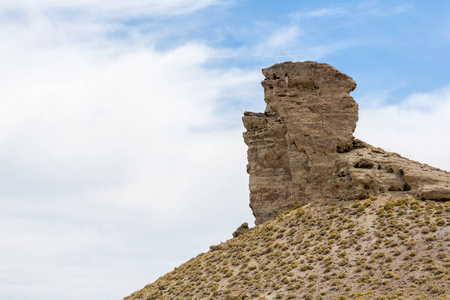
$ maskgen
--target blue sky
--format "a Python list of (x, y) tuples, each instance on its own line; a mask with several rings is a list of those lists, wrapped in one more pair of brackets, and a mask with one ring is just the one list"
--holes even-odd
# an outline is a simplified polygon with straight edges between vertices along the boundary
[(0, 1), (0, 261), (0, 299), (120, 299), (138, 289), (215, 244), (230, 238), (233, 231), (243, 222), (254, 223), (248, 204), (248, 177), (246, 173), (246, 147), (243, 142), (241, 117), (244, 111), (264, 111), (261, 69), (278, 62), (313, 60), (328, 63), (354, 78), (358, 85), (352, 95), (360, 106), (360, 117), (355, 136), (374, 145), (450, 171), (449, 143), (450, 113), (450, 22), (448, 1), (287, 1), (179, 0), (157, 1), (152, 0), (106, 1), (78, 0)]

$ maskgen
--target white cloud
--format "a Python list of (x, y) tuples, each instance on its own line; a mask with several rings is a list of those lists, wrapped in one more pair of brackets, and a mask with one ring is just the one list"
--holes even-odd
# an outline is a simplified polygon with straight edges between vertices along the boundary
[(214, 5), (224, 4), (226, 1), (210, 0), (167, 0), (163, 1), (153, 0), (130, 0), (126, 1), (112, 0), (75, 0), (69, 1), (47, 0), (33, 1), (35, 0), (17, 0), (13, 2), (9, 1), (0, 1), (0, 10), (5, 10), (9, 11), (17, 9), (35, 13), (40, 12), (48, 13), (52, 10), (60, 10), (61, 13), (72, 13), (84, 13), (90, 15), (96, 15), (96, 18), (126, 18), (145, 15), (172, 15), (187, 14)]
[(282, 46), (286, 47), (289, 43), (291, 43), (297, 39), (301, 34), (299, 28), (296, 26), (291, 26), (289, 27), (281, 28), (272, 33), (270, 37), (268, 38), (267, 42), (268, 46), (275, 48)]
[[(30, 24), (16, 27), (9, 23), (0, 30), (0, 107), (0, 157), (2, 190), (0, 198), (0, 298), (11, 299), (72, 299), (111, 299), (125, 296), (211, 245), (230, 237), (232, 232), (241, 222), (253, 220), (247, 204), (248, 192), (245, 165), (246, 148), (242, 138), (241, 111), (237, 113), (233, 104), (252, 94), (253, 85), (262, 79), (259, 71), (204, 67), (208, 61), (219, 59), (220, 52), (199, 43), (190, 43), (165, 52), (157, 51), (139, 42), (146, 38), (137, 34), (131, 45), (114, 43), (104, 39), (105, 26), (80, 24), (80, 28), (97, 27), (82, 39), (63, 38), (69, 31), (66, 27), (52, 27), (48, 18), (39, 17)], [(88, 47), (94, 40), (107, 47)]]
[(385, 106), (368, 108), (360, 110), (360, 117), (355, 134), (355, 136), (375, 146), (379, 146), (393, 152), (397, 152), (406, 157), (444, 169), (450, 170), (450, 160), (447, 149), (450, 149), (450, 142), (448, 138), (448, 129), (450, 126), (450, 88), (446, 87), (437, 91), (426, 93), (419, 93), (413, 94), (404, 101), (397, 104)]

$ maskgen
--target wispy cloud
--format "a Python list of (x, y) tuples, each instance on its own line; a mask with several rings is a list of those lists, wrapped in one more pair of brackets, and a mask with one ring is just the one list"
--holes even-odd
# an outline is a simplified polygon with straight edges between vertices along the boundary
[(293, 26), (289, 27), (281, 28), (272, 33), (266, 42), (268, 46), (272, 47), (276, 47), (285, 46), (285, 47), (295, 41), (301, 34), (300, 29), (296, 26)]
[(68, 15), (73, 14), (81, 14), (95, 15), (97, 19), (106, 17), (123, 18), (150, 15), (173, 15), (186, 14), (215, 5), (222, 5), (227, 2), (224, 0), (168, 0), (164, 1), (150, 0), (146, 1), (142, 0), (136, 0), (122, 1), (114, 0), (110, 1), (102, 0), (93, 1), (85, 0), (68, 1), (46, 0), (41, 1), (23, 0), (19, 0), (12, 2), (6, 2), (2, 1), (0, 4), (0, 10), (25, 10), (29, 12), (45, 12), (43, 13), (58, 12)]
[(387, 17), (403, 13), (408, 11), (414, 7), (411, 3), (407, 3), (402, 5), (392, 6), (385, 6), (381, 7), (377, 2), (371, 1), (366, 1), (354, 6), (343, 6), (330, 8), (326, 7), (314, 10), (304, 10), (295, 12), (288, 15), (294, 20), (299, 21), (303, 19), (314, 18), (337, 17), (341, 17), (346, 16), (352, 18), (352, 19), (357, 17), (370, 15), (373, 16), (383, 17)]
[(413, 4), (411, 3), (407, 3), (409, 4), (406, 4), (394, 7), (393, 12), (392, 10), (392, 14), (398, 14), (408, 11), (413, 8)]
[(414, 7), (412, 3), (408, 3), (406, 4), (393, 6), (391, 7), (383, 7), (375, 6), (363, 7), (359, 12), (365, 15), (369, 15), (381, 17), (388, 17), (393, 16), (404, 13), (410, 10)]
[(317, 18), (331, 16), (340, 16), (348, 14), (348, 10), (346, 8), (342, 7), (338, 7), (336, 8), (323, 8), (315, 10), (309, 11), (300, 11), (290, 14), (290, 17), (296, 20), (298, 20), (304, 18)]

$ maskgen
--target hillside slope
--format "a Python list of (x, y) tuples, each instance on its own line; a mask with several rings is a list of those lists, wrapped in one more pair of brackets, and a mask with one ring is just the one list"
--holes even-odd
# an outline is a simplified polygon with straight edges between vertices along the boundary
[(393, 192), (371, 197), (367, 200), (351, 201), (318, 202), (295, 208), (273, 219), (251, 229), (244, 234), (213, 247), (211, 251), (199, 255), (123, 300), (172, 299), (450, 299), (450, 252), (450, 202), (420, 201), (403, 192)]

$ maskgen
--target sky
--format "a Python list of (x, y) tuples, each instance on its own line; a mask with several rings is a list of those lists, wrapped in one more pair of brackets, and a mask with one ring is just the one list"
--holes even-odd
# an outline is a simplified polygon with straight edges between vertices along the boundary
[(450, 171), (449, 140), (450, 117), (450, 1), (364, 1), (172, 0), (65, 0), (0, 0), (0, 299), (12, 300), (69, 299), (100, 300), (121, 299), (212, 246), (231, 238), (232, 233), (242, 222), (255, 222), (248, 204), (248, 176), (246, 172), (246, 148), (242, 136), (244, 129), (241, 120), (244, 111), (264, 112), (261, 69), (280, 62), (313, 60), (330, 64), (353, 78), (359, 86), (351, 94), (359, 104), (360, 112), (355, 136), (371, 144)]

